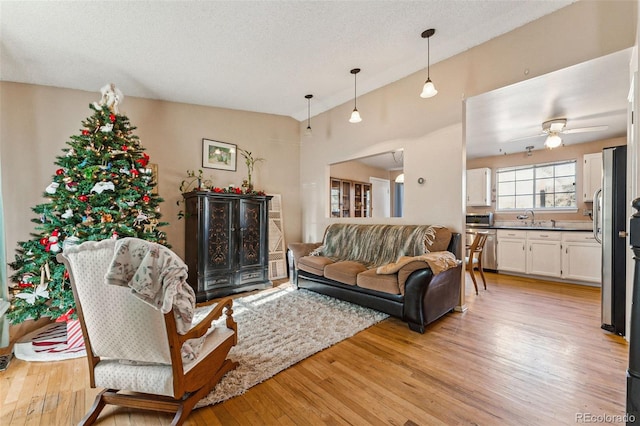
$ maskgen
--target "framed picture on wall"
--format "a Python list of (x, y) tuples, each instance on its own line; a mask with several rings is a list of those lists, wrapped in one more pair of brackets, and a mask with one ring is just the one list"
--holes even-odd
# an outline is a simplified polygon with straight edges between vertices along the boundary
[(209, 168), (232, 171), (236, 171), (237, 158), (236, 153), (237, 149), (236, 145), (218, 141), (203, 139), (202, 164), (203, 168)]

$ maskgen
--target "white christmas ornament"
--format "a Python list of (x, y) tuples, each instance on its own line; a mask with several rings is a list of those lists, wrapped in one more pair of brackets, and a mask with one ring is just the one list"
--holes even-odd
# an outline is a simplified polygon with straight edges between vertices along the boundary
[(97, 182), (91, 190), (91, 192), (97, 192), (95, 193), (101, 194), (103, 191), (108, 190), (114, 191), (115, 190), (115, 186), (114, 185), (111, 181), (107, 181), (107, 182)]
[(49, 194), (55, 194), (58, 187), (59, 187), (59, 183), (55, 182), (53, 182), (44, 190)]
[(143, 213), (142, 212), (140, 210), (135, 220), (134, 221), (134, 225), (138, 224), (142, 224), (144, 222), (148, 220), (148, 216)]
[(16, 297), (20, 298), (27, 301), (32, 306), (35, 302), (37, 297), (41, 297), (47, 299), (49, 298), (49, 293), (46, 289), (46, 285), (40, 285), (36, 287), (33, 293), (20, 293), (16, 294)]
[(69, 236), (71, 237), (66, 238), (63, 243), (63, 251), (67, 249), (69, 247), (74, 246), (80, 244), (80, 240), (78, 237), (74, 236)]
[(64, 214), (61, 215), (62, 218), (67, 219), (71, 218), (73, 215), (73, 210), (71, 209), (67, 209)]
[(104, 133), (106, 133), (111, 132), (113, 128), (113, 124), (111, 122), (100, 127), (100, 131)]
[(60, 251), (60, 247), (58, 241), (59, 236), (59, 232), (56, 228), (56, 230), (52, 231), (51, 235), (49, 238), (50, 247), (50, 251), (56, 253)]
[(70, 157), (75, 155), (75, 152), (73, 146), (72, 149), (71, 147), (67, 153), (66, 152), (66, 157)]
[(119, 169), (120, 173), (127, 174), (125, 175), (130, 175), (130, 173), (129, 169), (123, 168)]

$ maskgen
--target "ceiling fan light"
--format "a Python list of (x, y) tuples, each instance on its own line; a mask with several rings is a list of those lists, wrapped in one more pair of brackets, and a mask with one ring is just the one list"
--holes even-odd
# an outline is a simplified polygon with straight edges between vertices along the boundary
[(428, 78), (423, 87), (422, 93), (420, 95), (421, 98), (429, 98), (435, 96), (438, 92), (435, 87), (435, 86), (432, 81)]
[(304, 136), (310, 137), (311, 135), (312, 137), (312, 130), (310, 126), (307, 126), (306, 131), (305, 129)]
[(361, 117), (357, 109), (355, 107), (354, 109), (349, 120), (349, 122), (354, 123), (358, 123), (362, 121)]
[(550, 133), (552, 134), (549, 134), (545, 141), (545, 145), (548, 149), (552, 149), (558, 147), (562, 144), (562, 139), (556, 134), (554, 133)]

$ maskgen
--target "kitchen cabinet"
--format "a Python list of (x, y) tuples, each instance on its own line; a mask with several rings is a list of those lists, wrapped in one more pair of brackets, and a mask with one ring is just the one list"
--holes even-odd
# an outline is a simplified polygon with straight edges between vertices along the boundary
[(540, 276), (584, 283), (601, 283), (601, 246), (595, 240), (591, 232), (564, 232), (552, 230), (537, 231), (503, 230), (497, 230), (498, 247), (498, 271), (502, 272)]
[(268, 202), (272, 196), (225, 194), (203, 191), (193, 191), (183, 195), (185, 202), (185, 262), (188, 267), (188, 282), (194, 289), (198, 303), (235, 293), (266, 288), (272, 285), (268, 275)]
[(471, 169), (467, 170), (466, 180), (467, 200), (466, 205), (471, 207), (484, 206), (491, 206), (491, 168), (479, 168), (477, 169)]
[(561, 233), (552, 231), (527, 231), (527, 261), (526, 270), (528, 274), (560, 278), (562, 274), (561, 257)]
[(497, 237), (498, 242), (497, 249), (497, 266), (499, 271), (522, 273), (526, 273), (527, 258), (526, 257), (526, 231), (508, 230), (497, 230)]
[(596, 190), (600, 189), (602, 178), (602, 152), (587, 154), (583, 155), (583, 178), (582, 187), (583, 189), (582, 194), (584, 202), (593, 202), (593, 196)]
[(563, 233), (562, 242), (563, 250), (562, 254), (563, 278), (590, 282), (595, 283), (601, 283), (601, 278), (602, 256), (601, 246), (595, 239), (591, 232), (574, 232), (570, 233)]

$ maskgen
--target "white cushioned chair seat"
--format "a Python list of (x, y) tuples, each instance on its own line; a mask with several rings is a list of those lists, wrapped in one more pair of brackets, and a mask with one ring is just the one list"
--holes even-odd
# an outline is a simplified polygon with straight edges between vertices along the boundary
[(173, 396), (173, 379), (172, 370), (170, 365), (133, 365), (120, 363), (120, 360), (107, 360), (103, 359), (96, 366), (94, 370), (95, 384), (100, 387), (115, 389), (125, 389), (138, 392), (169, 396)]

